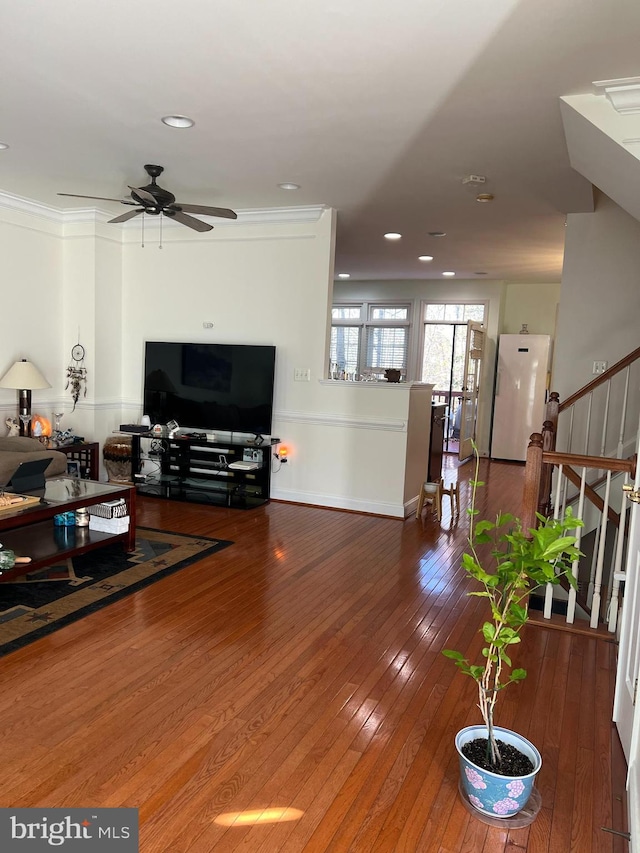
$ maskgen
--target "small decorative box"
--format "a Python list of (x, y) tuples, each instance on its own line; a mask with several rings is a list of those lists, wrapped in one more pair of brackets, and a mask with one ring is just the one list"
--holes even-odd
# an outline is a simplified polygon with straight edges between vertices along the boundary
[(94, 515), (90, 515), (89, 524), (89, 529), (96, 531), (115, 534), (124, 533), (128, 531), (130, 521), (129, 516), (114, 518), (105, 518)]
[(107, 519), (120, 518), (127, 516), (127, 505), (124, 499), (117, 499), (119, 500), (110, 501), (91, 506), (88, 509), (90, 516), (103, 518)]

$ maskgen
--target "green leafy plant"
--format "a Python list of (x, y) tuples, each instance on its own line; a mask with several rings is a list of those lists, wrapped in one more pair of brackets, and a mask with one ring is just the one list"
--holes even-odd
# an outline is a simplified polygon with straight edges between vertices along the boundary
[[(487, 599), (491, 616), (482, 626), (481, 631), (486, 643), (482, 650), (483, 663), (472, 663), (459, 651), (447, 649), (442, 653), (454, 661), (461, 671), (475, 680), (478, 686), (479, 706), (487, 731), (487, 758), (492, 767), (500, 767), (501, 757), (494, 731), (494, 711), (499, 695), (510, 683), (522, 681), (527, 674), (523, 668), (512, 668), (511, 647), (521, 642), (520, 632), (528, 620), (528, 596), (538, 588), (549, 583), (558, 584), (564, 576), (575, 589), (576, 584), (571, 565), (582, 555), (576, 546), (576, 536), (568, 532), (582, 526), (582, 521), (574, 517), (569, 507), (563, 519), (546, 518), (538, 513), (539, 527), (524, 531), (520, 519), (510, 514), (499, 513), (495, 521), (477, 520), (476, 498), (477, 488), (485, 484), (478, 480), (479, 460), (477, 449), (474, 444), (475, 476), (471, 482), (472, 490), (471, 506), (467, 511), (470, 517), (469, 551), (462, 556), (462, 567), (483, 589), (467, 594)], [(478, 550), (490, 551), (490, 555), (483, 563)]]

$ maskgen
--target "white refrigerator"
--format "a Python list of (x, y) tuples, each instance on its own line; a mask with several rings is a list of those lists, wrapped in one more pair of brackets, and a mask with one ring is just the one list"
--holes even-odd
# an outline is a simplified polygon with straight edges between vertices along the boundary
[(551, 336), (528, 334), (506, 334), (499, 337), (490, 457), (498, 459), (524, 461), (531, 433), (541, 431), (544, 422), (551, 348)]

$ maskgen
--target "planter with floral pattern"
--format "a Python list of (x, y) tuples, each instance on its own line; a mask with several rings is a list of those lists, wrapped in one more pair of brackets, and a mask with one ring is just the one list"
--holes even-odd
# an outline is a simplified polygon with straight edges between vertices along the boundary
[(482, 725), (467, 727), (458, 732), (455, 742), (459, 756), (462, 787), (468, 800), (478, 811), (495, 818), (508, 818), (513, 816), (524, 808), (531, 794), (536, 774), (539, 772), (542, 762), (540, 754), (534, 745), (524, 737), (507, 729), (494, 727), (497, 739), (514, 746), (531, 760), (534, 770), (526, 776), (510, 777), (482, 769), (466, 758), (462, 753), (462, 747), (467, 743), (478, 738), (487, 738), (487, 728)]

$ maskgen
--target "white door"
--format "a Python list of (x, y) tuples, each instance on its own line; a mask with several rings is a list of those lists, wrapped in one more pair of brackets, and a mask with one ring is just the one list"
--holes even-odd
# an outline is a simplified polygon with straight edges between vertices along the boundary
[[(629, 771), (627, 784), (629, 825), (632, 838), (631, 850), (640, 853), (640, 710), (638, 680), (640, 676), (640, 510), (638, 502), (632, 501), (627, 560), (625, 571), (626, 577), (622, 613), (613, 718), (616, 724), (627, 762)], [(636, 475), (633, 497), (637, 496), (640, 485), (640, 471)], [(640, 431), (636, 453), (640, 449)]]
[(485, 340), (485, 332), (484, 327), (481, 323), (469, 321), (467, 325), (467, 335), (460, 409), (459, 460), (463, 461), (472, 455), (473, 451), (472, 442), (476, 441), (477, 410), (478, 396)]

